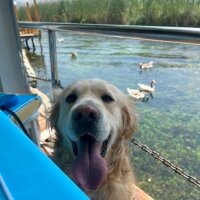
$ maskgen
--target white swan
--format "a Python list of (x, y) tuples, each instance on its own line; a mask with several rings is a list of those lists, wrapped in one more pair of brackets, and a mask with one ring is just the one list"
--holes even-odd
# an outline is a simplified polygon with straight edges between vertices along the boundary
[(127, 90), (130, 96), (137, 100), (142, 99), (145, 97), (145, 92), (141, 92), (143, 91), (133, 89), (127, 88)]
[(152, 80), (150, 84), (151, 85), (147, 85), (138, 83), (139, 88), (141, 88), (138, 90), (145, 92), (154, 92), (155, 90), (155, 85), (156, 81), (154, 80)]
[(151, 61), (148, 63), (140, 63), (139, 66), (140, 69), (149, 69), (153, 67), (153, 63), (155, 62)]
[(64, 38), (59, 38), (57, 39), (59, 43), (64, 42)]

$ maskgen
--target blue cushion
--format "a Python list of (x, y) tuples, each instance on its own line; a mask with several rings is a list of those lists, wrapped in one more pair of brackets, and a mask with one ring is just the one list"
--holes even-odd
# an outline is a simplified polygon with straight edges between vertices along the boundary
[[(44, 155), (33, 142), (26, 137), (23, 133), (1, 110), (0, 112), (0, 173), (5, 183), (7, 188), (12, 196), (16, 200), (46, 200), (44, 199), (53, 200), (83, 200), (90, 199), (57, 167), (46, 155)], [(2, 186), (0, 186), (0, 199), (2, 200), (6, 199)]]

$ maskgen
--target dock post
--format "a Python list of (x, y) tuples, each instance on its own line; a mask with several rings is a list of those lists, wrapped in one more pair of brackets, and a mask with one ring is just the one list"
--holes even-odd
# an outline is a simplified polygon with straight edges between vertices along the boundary
[(35, 51), (35, 47), (34, 40), (35, 39), (31, 38), (33, 49), (33, 51)]
[(52, 83), (53, 97), (51, 98), (54, 98), (55, 94), (54, 96), (54, 91), (57, 86), (58, 75), (57, 66), (57, 60), (56, 43), (56, 35), (55, 30), (50, 30), (49, 28), (48, 32), (49, 46), (50, 63), (51, 67), (51, 75)]

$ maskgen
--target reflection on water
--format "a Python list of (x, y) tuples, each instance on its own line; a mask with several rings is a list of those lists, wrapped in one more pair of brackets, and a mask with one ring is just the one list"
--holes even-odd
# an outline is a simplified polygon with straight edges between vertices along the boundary
[[(127, 94), (126, 87), (137, 89), (137, 82), (148, 84), (152, 79), (156, 79), (156, 90), (152, 97), (148, 96), (146, 100), (137, 102), (136, 105), (139, 121), (139, 129), (136, 135), (141, 141), (156, 150), (192, 175), (200, 178), (200, 106), (200, 61), (199, 46), (143, 41), (124, 38), (116, 38), (83, 34), (78, 34), (62, 32), (57, 33), (57, 38), (63, 38), (63, 41), (57, 43), (58, 65), (59, 78), (64, 86), (76, 80), (95, 77), (102, 78), (116, 85)], [(133, 146), (133, 161), (136, 175), (139, 185), (153, 197), (161, 200), (199, 199), (200, 191), (182, 178), (167, 169), (158, 162), (139, 150), (137, 147)], [(29, 54), (29, 58), (39, 76), (50, 77), (48, 41), (47, 35), (44, 31), (42, 35), (43, 55), (40, 54), (39, 44), (36, 44), (36, 54)], [(148, 62), (154, 60), (154, 66), (152, 70), (144, 71), (140, 74), (139, 65), (140, 62)], [(40, 84), (41, 90), (50, 93), (48, 84)], [(76, 60), (71, 59), (70, 52), (77, 52), (78, 56)]]
[[(46, 61), (44, 60), (48, 59), (48, 55), (47, 54), (45, 55), (44, 56), (43, 51), (38, 51), (41, 50), (39, 46), (36, 46), (37, 50), (35, 53), (35, 51), (31, 52), (32, 51), (27, 51), (26, 54), (30, 62), (36, 73), (38, 77), (50, 78), (51, 77), (50, 72), (51, 71), (47, 70), (48, 67), (47, 68)], [(51, 97), (51, 85), (46, 82), (41, 82), (39, 79), (37, 85), (37, 86), (49, 96)], [(47, 65), (49, 66), (51, 65)]]
[(45, 67), (44, 56), (43, 54), (38, 54), (34, 52), (26, 51), (26, 55), (28, 56), (30, 62), (33, 63), (34, 63), (34, 67), (40, 68), (44, 68)]

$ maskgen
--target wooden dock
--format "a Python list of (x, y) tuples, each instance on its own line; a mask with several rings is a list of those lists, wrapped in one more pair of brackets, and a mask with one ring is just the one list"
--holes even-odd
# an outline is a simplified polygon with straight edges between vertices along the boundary
[[(30, 48), (28, 42), (30, 40), (31, 40), (33, 49), (35, 51), (34, 37), (35, 38), (39, 38), (40, 45), (41, 43), (41, 31), (37, 29), (20, 28), (19, 31), (20, 36), (21, 40), (24, 44), (25, 48), (29, 50)], [(26, 7), (25, 5), (26, 13), (26, 20), (31, 22), (35, 21), (39, 22), (40, 20), (40, 18), (38, 6), (36, 0), (33, 0), (34, 16), (32, 16), (30, 6), (28, 1), (26, 1)], [(14, 6), (16, 17), (17, 20), (19, 20), (18, 10), (16, 4)]]

